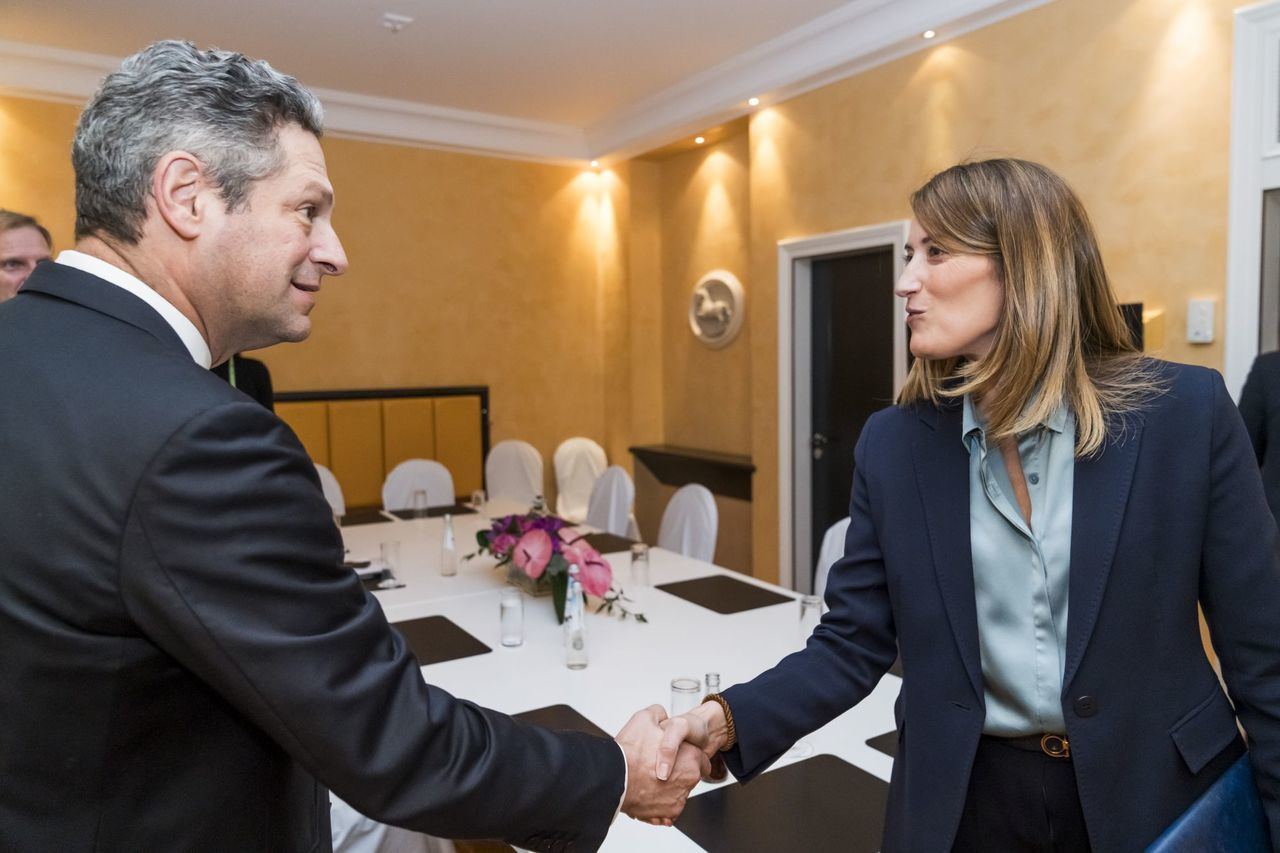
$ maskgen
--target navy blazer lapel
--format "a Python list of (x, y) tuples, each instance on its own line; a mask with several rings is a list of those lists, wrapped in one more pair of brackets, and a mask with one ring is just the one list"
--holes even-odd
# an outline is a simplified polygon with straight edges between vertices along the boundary
[(924, 507), (926, 523), (939, 586), (951, 626), (964, 664), (977, 696), (984, 696), (979, 645), (972, 560), (969, 502), (969, 457), (962, 440), (962, 409), (957, 403), (952, 403), (940, 409), (923, 406), (920, 419), (930, 426), (914, 443), (913, 454), (917, 484)]
[(24, 283), (19, 295), (25, 292), (42, 293), (83, 306), (144, 330), (163, 342), (174, 346), (182, 353), (189, 353), (180, 337), (158, 312), (140, 298), (119, 287), (96, 276), (73, 267), (53, 262), (44, 262), (39, 264)]
[(1103, 594), (1113, 562), (1126, 506), (1134, 475), (1144, 420), (1139, 414), (1126, 417), (1122, 428), (1116, 429), (1099, 456), (1077, 459), (1074, 468), (1071, 550), (1070, 556), (1067, 641), (1067, 656), (1064, 669), (1063, 689), (1069, 685), (1081, 661), (1096, 622)]

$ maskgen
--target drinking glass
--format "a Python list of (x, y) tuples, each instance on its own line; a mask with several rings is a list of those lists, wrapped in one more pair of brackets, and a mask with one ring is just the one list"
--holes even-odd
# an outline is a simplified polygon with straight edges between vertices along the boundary
[(500, 595), (500, 637), (501, 645), (505, 647), (514, 647), (521, 646), (524, 641), (524, 605), (522, 593), (517, 589), (503, 589)]
[(472, 492), (470, 501), (471, 507), (479, 512), (483, 510), (487, 502), (487, 495), (485, 489), (478, 489)]
[(380, 556), (385, 569), (393, 571), (399, 567), (400, 563), (400, 541), (385, 541), (380, 544)]
[(697, 706), (701, 697), (702, 681), (696, 678), (688, 677), (678, 677), (671, 681), (671, 694), (669, 710), (669, 716), (673, 717), (691, 710)]
[(413, 492), (411, 498), (411, 511), (413, 519), (424, 519), (428, 517), (429, 504), (427, 491), (424, 489), (418, 489)]
[(634, 587), (646, 588), (651, 586), (649, 555), (649, 545), (642, 543), (636, 543), (631, 546), (630, 552), (631, 562), (631, 582)]
[(815, 595), (804, 595), (799, 600), (799, 620), (798, 631), (801, 645), (806, 644), (809, 637), (820, 622), (822, 610), (822, 598)]

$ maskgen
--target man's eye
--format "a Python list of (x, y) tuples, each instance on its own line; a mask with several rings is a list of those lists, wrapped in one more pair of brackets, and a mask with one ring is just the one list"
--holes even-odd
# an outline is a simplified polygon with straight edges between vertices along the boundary
[(302, 211), (309, 221), (314, 221), (318, 214), (318, 207), (314, 205), (307, 205), (302, 208)]

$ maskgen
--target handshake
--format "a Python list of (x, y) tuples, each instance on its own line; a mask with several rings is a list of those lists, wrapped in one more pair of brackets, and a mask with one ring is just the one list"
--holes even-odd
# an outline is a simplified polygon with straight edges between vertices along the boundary
[(689, 793), (699, 780), (712, 778), (712, 761), (720, 761), (718, 754), (728, 739), (727, 727), (723, 710), (717, 702), (705, 702), (688, 712), (670, 719), (660, 705), (653, 705), (633, 715), (615, 739), (627, 758), (627, 785), (622, 804), (622, 811), (631, 817), (657, 825), (671, 826), (683, 809)]

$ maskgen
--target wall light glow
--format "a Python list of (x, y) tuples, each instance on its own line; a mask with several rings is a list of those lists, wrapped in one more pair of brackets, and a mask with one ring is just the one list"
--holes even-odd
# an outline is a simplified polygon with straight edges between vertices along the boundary
[(697, 136), (694, 141), (695, 143), (700, 145), (705, 142), (705, 137), (701, 136)]
[(926, 40), (935, 38), (937, 34), (934, 30), (930, 29), (925, 31), (921, 36)]

